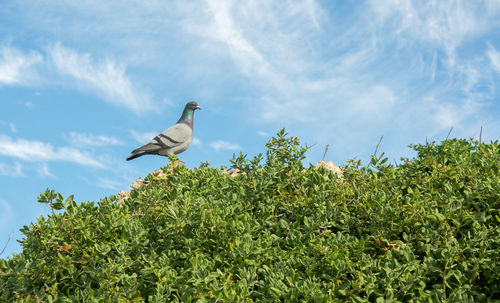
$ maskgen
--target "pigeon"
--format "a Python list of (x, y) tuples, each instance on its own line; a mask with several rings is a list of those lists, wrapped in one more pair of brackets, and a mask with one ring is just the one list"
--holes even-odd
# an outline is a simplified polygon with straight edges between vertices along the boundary
[(130, 156), (126, 160), (128, 161), (147, 154), (166, 156), (178, 154), (186, 150), (191, 144), (193, 137), (193, 123), (194, 111), (197, 109), (201, 109), (195, 101), (192, 101), (187, 103), (180, 118), (177, 123), (167, 129), (163, 132), (156, 136), (147, 144), (132, 151)]

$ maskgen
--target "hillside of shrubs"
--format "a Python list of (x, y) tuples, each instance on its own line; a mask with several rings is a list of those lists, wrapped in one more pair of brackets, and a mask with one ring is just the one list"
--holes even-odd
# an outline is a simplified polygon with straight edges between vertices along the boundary
[(342, 166), (343, 174), (339, 175), (323, 168), (303, 165), (307, 147), (301, 146), (298, 138), (289, 136), (282, 130), (266, 144), (266, 153), (250, 159), (242, 154), (233, 157), (228, 168), (212, 168), (207, 162), (191, 170), (172, 157), (169, 165), (161, 169), (161, 173), (146, 176), (142, 185), (124, 197), (108, 196), (97, 202), (76, 202), (52, 190), (42, 193), (37, 200), (53, 210), (50, 214), (23, 228), (22, 252), (0, 262), (0, 302), (500, 302), (500, 146), (498, 142), (482, 143), (472, 140), (454, 139), (410, 146), (418, 153), (416, 157), (391, 164), (383, 155), (373, 156), (367, 166), (356, 160), (349, 160)]

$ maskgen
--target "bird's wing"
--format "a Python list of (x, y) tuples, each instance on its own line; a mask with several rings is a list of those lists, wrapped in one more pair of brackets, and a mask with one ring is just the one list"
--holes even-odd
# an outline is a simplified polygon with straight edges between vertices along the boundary
[(168, 150), (176, 147), (181, 145), (187, 141), (192, 135), (192, 129), (187, 125), (183, 123), (179, 123), (172, 126), (163, 132), (156, 136), (148, 143), (132, 151), (132, 153), (137, 153), (142, 152), (149, 153), (153, 153), (157, 152), (161, 150)]
[(136, 149), (131, 152), (133, 154), (143, 152), (149, 153), (157, 151), (161, 149), (162, 148), (160, 145), (150, 142)]
[(166, 130), (152, 139), (151, 143), (159, 146), (163, 149), (168, 149), (173, 148), (182, 144), (189, 140), (192, 135), (192, 130), (189, 126), (184, 123), (177, 123)]

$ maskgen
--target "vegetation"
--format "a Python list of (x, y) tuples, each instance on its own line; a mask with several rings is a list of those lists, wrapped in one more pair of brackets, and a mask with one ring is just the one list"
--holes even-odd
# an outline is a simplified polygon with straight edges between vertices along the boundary
[(345, 165), (342, 178), (324, 169), (304, 168), (302, 162), (307, 148), (301, 147), (297, 138), (289, 137), (283, 130), (268, 142), (266, 155), (248, 159), (242, 154), (232, 160), (232, 174), (203, 163), (200, 168), (189, 169), (175, 161), (162, 169), (165, 174), (160, 177), (150, 174), (145, 178), (144, 187), (133, 190), (128, 199), (119, 200), (114, 195), (95, 202), (76, 203), (48, 189), (38, 200), (48, 204), (53, 210), (51, 215), (23, 228), (22, 252), (7, 260), (0, 260), (0, 302), (263, 302), (271, 301), (294, 302), (492, 302), (500, 298), (500, 146), (497, 141), (489, 144), (457, 139), (411, 146), (419, 153), (415, 158), (403, 160), (400, 165), (389, 164), (383, 156), (373, 156), (368, 166), (362, 166), (359, 161), (351, 160)]

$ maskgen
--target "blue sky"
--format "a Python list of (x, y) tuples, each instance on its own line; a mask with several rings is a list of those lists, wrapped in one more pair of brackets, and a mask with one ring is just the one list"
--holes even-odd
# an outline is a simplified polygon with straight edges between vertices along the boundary
[(371, 0), (363, 1), (202, 0), (198, 1), (135, 1), (5, 0), (0, 7), (0, 248), (12, 233), (12, 239), (2, 257), (21, 251), (19, 228), (50, 211), (35, 199), (47, 186), (67, 196), (74, 193), (77, 201), (93, 201), (129, 188), (133, 181), (166, 164), (168, 158), (145, 156), (129, 162), (124, 161), (131, 150), (143, 144), (175, 122), (187, 101), (196, 100), (203, 109), (195, 113), (195, 139), (192, 146), (179, 156), (190, 168), (208, 160), (213, 166), (228, 165), (233, 153), (241, 151), (251, 156), (264, 151), (266, 141), (282, 127), (312, 147), (306, 159), (310, 162), (320, 161), (326, 144), (331, 145), (327, 158), (340, 165), (350, 158), (362, 159), (366, 163), (382, 134), (384, 138), (379, 149), (393, 159), (413, 155), (408, 144), (444, 139), (453, 126), (451, 137), (478, 138), (481, 125), (483, 140), (498, 140), (500, 131), (500, 0), (448, 1)]

